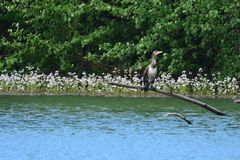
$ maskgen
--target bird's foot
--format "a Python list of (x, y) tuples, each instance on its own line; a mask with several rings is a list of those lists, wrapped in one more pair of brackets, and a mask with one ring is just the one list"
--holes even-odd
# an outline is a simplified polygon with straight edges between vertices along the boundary
[(149, 86), (144, 86), (143, 90), (146, 91), (150, 90), (149, 89)]

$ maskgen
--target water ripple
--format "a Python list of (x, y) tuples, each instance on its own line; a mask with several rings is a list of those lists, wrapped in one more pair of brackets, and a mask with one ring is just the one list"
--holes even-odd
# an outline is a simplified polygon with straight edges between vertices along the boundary
[[(175, 156), (184, 156), (187, 158), (200, 159), (190, 153), (196, 153), (203, 156), (207, 159), (225, 159), (227, 155), (231, 155), (230, 160), (240, 156), (239, 152), (235, 149), (240, 147), (240, 124), (237, 106), (232, 105), (231, 111), (228, 108), (220, 107), (224, 110), (228, 112), (228, 116), (217, 116), (200, 109), (195, 106), (176, 102), (175, 106), (168, 103), (170, 99), (163, 99), (157, 104), (151, 102), (149, 98), (144, 101), (140, 99), (123, 99), (121, 103), (117, 103), (112, 99), (92, 97), (91, 101), (78, 97), (72, 98), (73, 103), (70, 102), (71, 97), (47, 100), (49, 98), (37, 100), (33, 97), (28, 100), (23, 100), (19, 97), (11, 98), (0, 102), (0, 138), (1, 142), (0, 147), (1, 151), (0, 156), (9, 155), (13, 154), (12, 159), (16, 159), (17, 156), (21, 157), (21, 153), (25, 153), (22, 159), (29, 159), (34, 158), (36, 153), (40, 154), (41, 159), (46, 159), (45, 148), (49, 148), (49, 153), (62, 151), (65, 155), (50, 157), (53, 159), (58, 159), (62, 156), (66, 159), (74, 159), (83, 158), (87, 155), (93, 155), (86, 159), (100, 159), (95, 155), (99, 154), (101, 158), (105, 159), (156, 159), (164, 154), (163, 159), (171, 159), (170, 155), (174, 153)], [(169, 112), (177, 112), (185, 114), (189, 120), (193, 121), (193, 125), (189, 125), (177, 117), (165, 115)], [(222, 156), (212, 156), (211, 151)], [(108, 150), (111, 150), (112, 156), (106, 154)], [(75, 149), (82, 150), (82, 155)], [(199, 148), (204, 152), (198, 152)], [(69, 149), (64, 146), (69, 145)], [(15, 146), (21, 146), (19, 149)], [(90, 154), (95, 151), (94, 155)], [(152, 157), (147, 155), (155, 155)], [(117, 157), (118, 154), (121, 158)], [(175, 99), (171, 99), (171, 102)]]

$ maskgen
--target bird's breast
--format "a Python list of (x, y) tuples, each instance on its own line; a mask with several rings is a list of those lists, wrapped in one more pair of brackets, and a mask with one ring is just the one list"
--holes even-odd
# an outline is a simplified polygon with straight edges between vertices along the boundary
[(148, 70), (149, 76), (154, 77), (156, 76), (157, 72), (157, 67), (151, 68), (153, 67), (149, 66), (149, 72)]

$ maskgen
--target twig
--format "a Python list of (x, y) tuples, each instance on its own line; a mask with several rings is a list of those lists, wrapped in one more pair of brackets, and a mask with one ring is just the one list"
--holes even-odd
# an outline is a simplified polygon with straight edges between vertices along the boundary
[[(216, 114), (217, 115), (225, 116), (226, 114), (207, 104), (198, 100), (185, 96), (177, 94), (178, 93), (168, 92), (162, 91), (154, 87), (150, 88), (149, 89), (149, 90), (157, 92), (165, 95), (170, 96), (190, 102), (199, 106), (206, 109), (211, 112)], [(117, 86), (129, 88), (138, 89), (144, 90), (146, 88), (143, 86), (137, 86), (124, 84), (114, 83), (110, 83), (111, 85), (115, 85)]]
[(166, 116), (175, 116), (179, 117), (189, 124), (192, 124), (192, 121), (191, 121), (185, 118), (187, 117), (178, 113), (167, 113)]

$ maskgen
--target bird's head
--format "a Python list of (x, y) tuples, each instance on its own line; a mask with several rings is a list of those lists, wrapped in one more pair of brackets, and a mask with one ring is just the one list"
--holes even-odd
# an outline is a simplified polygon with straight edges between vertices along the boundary
[(155, 50), (154, 52), (153, 50), (152, 57), (152, 58), (156, 58), (158, 55), (162, 53), (162, 51)]

